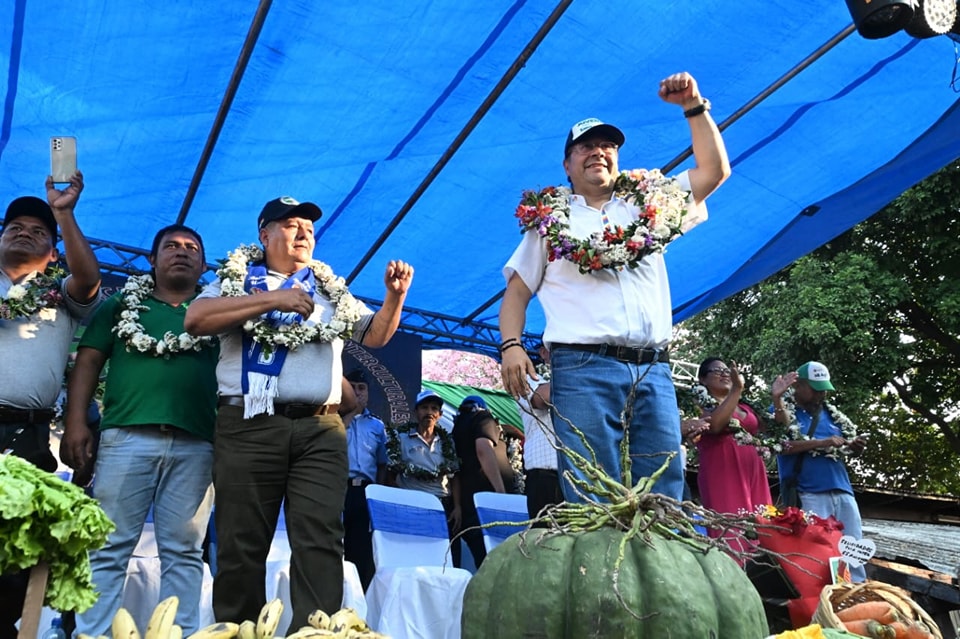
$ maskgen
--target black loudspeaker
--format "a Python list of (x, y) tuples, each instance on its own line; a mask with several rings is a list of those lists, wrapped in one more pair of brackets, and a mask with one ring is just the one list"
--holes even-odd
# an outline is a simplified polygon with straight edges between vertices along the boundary
[(869, 39), (877, 39), (890, 36), (907, 26), (911, 20), (917, 7), (917, 0), (846, 0), (847, 6), (859, 34), (863, 37)]

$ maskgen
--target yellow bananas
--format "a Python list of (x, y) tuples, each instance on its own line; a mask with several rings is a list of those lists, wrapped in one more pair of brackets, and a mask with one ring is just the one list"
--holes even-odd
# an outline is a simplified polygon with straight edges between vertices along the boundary
[(238, 624), (230, 622), (218, 622), (205, 627), (192, 634), (188, 639), (231, 639), (237, 635), (239, 628)]
[(311, 626), (305, 626), (294, 633), (286, 636), (286, 639), (309, 639), (332, 638), (337, 638), (342, 639), (346, 635), (327, 629), (322, 629)]
[(178, 596), (171, 596), (159, 603), (155, 608), (149, 620), (145, 634), (143, 639), (169, 639), (174, 622), (179, 603)]
[(329, 617), (328, 628), (336, 632), (344, 632), (363, 631), (368, 630), (367, 624), (358, 615), (354, 609), (350, 608), (343, 608)]
[(386, 639), (384, 635), (377, 633), (369, 628), (363, 619), (352, 608), (344, 608), (329, 616), (321, 610), (314, 611), (308, 618), (309, 625), (288, 636), (287, 639), (311, 639), (323, 637), (338, 637), (342, 639)]
[(316, 610), (308, 616), (308, 621), (309, 625), (317, 629), (328, 629), (330, 618), (323, 610)]
[[(385, 639), (385, 637), (371, 630), (352, 608), (344, 608), (329, 616), (321, 610), (314, 611), (308, 618), (309, 625), (302, 627), (288, 635), (286, 639)], [(201, 629), (191, 635), (186, 639), (281, 639), (275, 637), (283, 608), (281, 599), (274, 599), (263, 606), (256, 621), (247, 620), (239, 624), (230, 622), (218, 622)], [(143, 639), (183, 639), (183, 629), (174, 622), (179, 602), (178, 598), (174, 596), (163, 600), (153, 611)], [(126, 609), (120, 608), (114, 617), (111, 629), (113, 639), (142, 639), (133, 618)], [(79, 635), (77, 639), (95, 639), (90, 635)], [(101, 636), (96, 639), (108, 639)]]
[(249, 620), (244, 620), (239, 626), (237, 635), (238, 639), (256, 639), (257, 636), (256, 631), (256, 622)]
[(283, 602), (279, 599), (274, 599), (263, 606), (256, 622), (256, 639), (272, 639), (275, 635), (283, 608)]
[(140, 639), (140, 634), (130, 613), (124, 608), (120, 608), (114, 615), (111, 626), (111, 631), (113, 639)]

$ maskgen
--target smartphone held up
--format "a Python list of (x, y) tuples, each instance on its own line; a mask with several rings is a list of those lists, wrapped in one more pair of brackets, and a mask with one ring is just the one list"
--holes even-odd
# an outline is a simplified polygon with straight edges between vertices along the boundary
[(51, 173), (54, 183), (68, 183), (77, 170), (77, 153), (76, 138), (69, 136), (54, 136), (50, 140)]

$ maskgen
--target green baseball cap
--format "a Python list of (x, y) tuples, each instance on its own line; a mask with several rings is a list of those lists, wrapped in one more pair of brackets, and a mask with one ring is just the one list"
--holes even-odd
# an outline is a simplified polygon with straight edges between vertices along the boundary
[(830, 380), (830, 373), (826, 366), (821, 363), (815, 361), (811, 361), (804, 364), (797, 370), (798, 378), (807, 381), (811, 388), (817, 391), (834, 391), (835, 389)]

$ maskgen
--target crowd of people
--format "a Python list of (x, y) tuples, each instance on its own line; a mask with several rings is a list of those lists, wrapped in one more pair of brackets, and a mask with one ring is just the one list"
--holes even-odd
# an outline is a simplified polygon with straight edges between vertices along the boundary
[[(212, 510), (218, 541), (212, 603), (217, 620), (255, 619), (265, 599), (265, 561), (283, 507), (289, 536), (293, 629), (306, 625), (309, 612), (341, 607), (344, 557), (356, 564), (364, 587), (375, 574), (364, 488), (376, 482), (432, 493), (444, 504), (452, 539), (461, 532), (478, 567), (486, 556), (473, 497), (479, 491), (515, 492), (504, 431), (481, 396), (467, 396), (458, 407), (451, 433), (440, 425), (444, 400), (430, 389), (417, 395), (410, 423), (387, 425), (368, 409), (370, 381), (360, 369), (344, 373), (341, 354), (347, 338), (373, 349), (387, 344), (397, 329), (414, 267), (397, 259), (384, 268), (384, 301), (376, 313), (355, 298), (325, 264), (314, 259), (314, 224), (323, 214), (317, 205), (282, 196), (265, 204), (255, 222), (260, 248), (242, 247), (230, 254), (211, 285), (199, 287), (206, 260), (201, 234), (179, 223), (157, 231), (149, 254), (150, 274), (130, 278), (122, 291), (101, 303), (99, 266), (73, 215), (84, 181), (79, 171), (61, 191), (47, 178), (47, 198), (19, 197), (8, 205), (0, 240), (0, 295), (5, 303), (0, 335), (6, 353), (0, 365), (0, 447), (52, 472), (57, 464), (49, 449), (49, 425), (73, 338), (82, 320), (88, 320), (68, 383), (61, 458), (79, 472), (94, 469), (93, 493), (117, 528), (103, 548), (91, 553), (93, 580), (100, 596), (94, 607), (76, 617), (77, 633), (108, 635), (111, 617), (120, 604), (126, 567), (151, 508), (162, 567), (160, 595), (181, 598), (176, 621), (187, 635), (197, 629), (204, 540)], [(564, 477), (583, 477), (564, 450), (592, 458), (613, 478), (622, 476), (620, 443), (628, 435), (632, 482), (652, 474), (686, 441), (696, 441), (700, 459), (699, 496), (705, 506), (731, 514), (772, 502), (761, 457), (732, 437), (737, 428), (756, 435), (765, 427), (761, 412), (742, 398), (744, 382), (736, 363), (710, 357), (701, 364), (697, 380), (704, 390), (699, 416), (681, 423), (670, 366), (671, 304), (662, 246), (706, 219), (705, 199), (731, 174), (724, 144), (695, 79), (683, 72), (661, 81), (660, 98), (681, 108), (689, 124), (695, 165), (669, 181), (650, 172), (624, 187), (617, 162), (626, 138), (621, 129), (593, 118), (576, 123), (566, 137), (563, 166), (571, 185), (556, 224), (566, 224), (563, 243), (548, 229), (529, 226), (503, 271), (507, 286), (500, 313), (502, 383), (520, 404), (525, 434), (526, 497), (531, 518), (558, 501), (584, 501), (595, 497)], [(833, 387), (826, 366), (812, 361), (772, 382), (773, 419), (795, 433), (779, 457), (780, 484), (795, 483), (805, 509), (841, 520), (848, 534), (860, 537), (860, 520), (847, 472), (835, 449), (862, 450), (867, 440), (854, 434), (850, 420), (824, 400)], [(622, 230), (643, 231), (634, 189), (660, 178), (680, 191), (684, 214), (639, 242)], [(0, 639), (14, 636), (27, 580), (24, 573), (0, 576)], [(528, 303), (536, 294), (547, 317), (538, 369), (521, 341)], [(654, 490), (680, 500), (685, 487), (679, 456), (662, 472)], [(107, 367), (99, 428), (91, 430), (87, 414), (103, 369)], [(58, 228), (70, 275), (56, 273)], [(591, 257), (575, 247), (593, 245)]]

